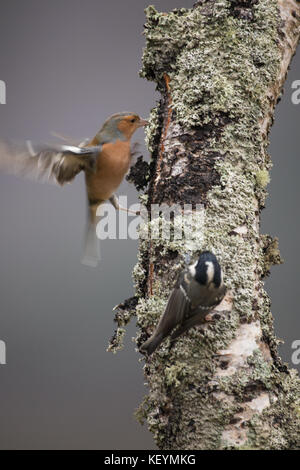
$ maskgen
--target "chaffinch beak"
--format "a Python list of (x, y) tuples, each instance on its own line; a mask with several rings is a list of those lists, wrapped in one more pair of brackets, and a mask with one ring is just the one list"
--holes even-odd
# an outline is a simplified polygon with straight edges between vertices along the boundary
[(138, 127), (143, 127), (149, 124), (149, 122), (147, 120), (141, 119), (140, 120), (138, 123)]

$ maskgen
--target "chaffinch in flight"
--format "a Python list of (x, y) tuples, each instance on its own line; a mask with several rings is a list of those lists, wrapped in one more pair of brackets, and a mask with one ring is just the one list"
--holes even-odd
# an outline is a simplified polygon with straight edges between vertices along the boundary
[(129, 169), (132, 155), (131, 148), (131, 137), (137, 129), (146, 125), (147, 121), (140, 118), (137, 114), (129, 112), (123, 112), (113, 115), (105, 121), (101, 129), (89, 143), (78, 145), (56, 145), (52, 146), (40, 145), (33, 145), (31, 141), (27, 141), (26, 148), (0, 141), (0, 170), (24, 176), (28, 174), (37, 178), (51, 180), (63, 185), (72, 181), (79, 172), (84, 171), (88, 203), (88, 222), (84, 255), (82, 263), (95, 267), (100, 259), (99, 244), (96, 234), (97, 210), (100, 205), (109, 199), (116, 209), (123, 209), (118, 203), (115, 193)]

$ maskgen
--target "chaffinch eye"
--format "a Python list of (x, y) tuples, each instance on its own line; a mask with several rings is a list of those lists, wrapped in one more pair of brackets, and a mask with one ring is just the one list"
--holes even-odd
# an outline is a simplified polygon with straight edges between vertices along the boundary
[(132, 118), (130, 122), (133, 123), (137, 120), (134, 118), (133, 119)]

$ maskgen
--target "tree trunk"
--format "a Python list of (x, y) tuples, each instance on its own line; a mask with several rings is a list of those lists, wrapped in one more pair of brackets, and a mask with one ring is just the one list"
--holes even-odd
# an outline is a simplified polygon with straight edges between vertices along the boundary
[[(295, 449), (300, 447), (300, 429), (299, 378), (294, 370), (288, 370), (278, 355), (269, 299), (263, 287), (263, 279), (269, 272), (270, 266), (281, 262), (277, 240), (259, 233), (261, 211), (264, 206), (271, 162), (267, 151), (269, 130), (290, 62), (298, 44), (300, 29), (300, 2), (292, 0), (198, 0), (192, 9), (181, 9), (168, 13), (159, 13), (152, 7), (147, 8), (146, 43), (143, 59), (142, 76), (156, 82), (162, 97), (157, 107), (152, 110), (147, 139), (152, 157), (148, 175), (147, 206), (149, 211), (152, 204), (191, 204), (194, 211), (184, 212), (185, 240), (159, 238), (140, 240), (139, 261), (134, 272), (137, 294), (119, 307), (116, 318), (120, 327), (111, 348), (116, 347), (124, 325), (133, 313), (137, 315), (139, 330), (137, 341), (139, 346), (152, 333), (165, 307), (168, 295), (180, 270), (184, 267), (186, 253), (195, 260), (200, 251), (207, 249), (216, 254), (224, 271), (224, 279), (229, 291), (220, 306), (214, 323), (191, 329), (170, 348), (168, 339), (145, 363), (144, 371), (150, 390), (138, 412), (139, 417), (146, 420), (160, 449)], [(159, 217), (153, 217), (148, 225), (157, 228)]]

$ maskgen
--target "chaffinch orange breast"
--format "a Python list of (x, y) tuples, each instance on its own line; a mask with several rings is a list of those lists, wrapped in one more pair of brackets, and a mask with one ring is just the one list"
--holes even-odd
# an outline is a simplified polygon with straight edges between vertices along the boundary
[(88, 204), (88, 223), (83, 263), (92, 266), (96, 266), (100, 258), (99, 247), (96, 232), (96, 213), (99, 205), (108, 200), (113, 204), (116, 209), (121, 209), (114, 193), (121, 183), (130, 166), (131, 156), (131, 137), (137, 129), (146, 125), (147, 121), (140, 118), (137, 114), (129, 112), (124, 112), (113, 115), (107, 119), (100, 130), (92, 140), (87, 145), (56, 145), (52, 146), (34, 145), (28, 140), (26, 147), (8, 143), (0, 142), (0, 169), (10, 173), (25, 175), (29, 174), (40, 179), (54, 180), (61, 185), (71, 182), (77, 174), (83, 171), (85, 176)]

